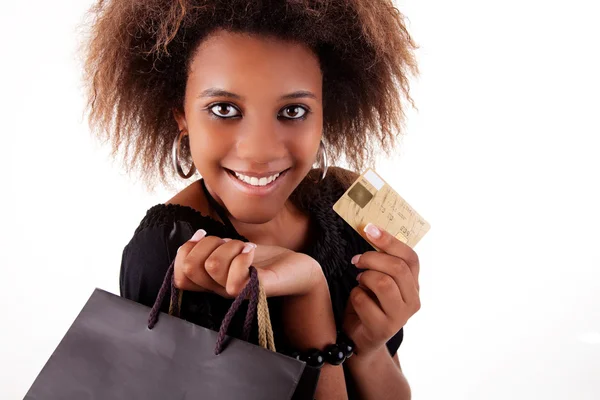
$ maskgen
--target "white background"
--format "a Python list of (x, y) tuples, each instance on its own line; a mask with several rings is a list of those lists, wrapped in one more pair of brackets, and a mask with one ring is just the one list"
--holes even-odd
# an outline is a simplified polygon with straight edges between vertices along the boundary
[[(432, 229), (416, 248), (422, 260), (422, 310), (409, 321), (399, 357), (413, 389), (413, 399), (600, 399), (600, 194), (599, 49), (600, 25), (591, 1), (440, 1), (399, 2), (400, 9), (409, 17), (409, 30), (421, 47), (418, 54), (422, 76), (411, 85), (419, 111), (409, 111), (406, 137), (394, 160), (379, 160), (378, 171), (431, 223)], [(117, 293), (121, 251), (148, 208), (172, 196), (164, 190), (148, 193), (108, 160), (108, 150), (92, 140), (84, 118), (79, 66), (75, 59), (75, 27), (91, 1), (3, 1), (0, 7), (0, 120), (1, 124), (0, 289), (0, 399), (21, 399), (96, 286)]]

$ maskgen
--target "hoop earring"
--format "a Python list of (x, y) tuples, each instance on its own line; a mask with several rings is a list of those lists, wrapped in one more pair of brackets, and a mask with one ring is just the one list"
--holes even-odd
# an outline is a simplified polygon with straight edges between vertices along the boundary
[(184, 173), (181, 166), (179, 162), (179, 149), (181, 140), (185, 135), (184, 130), (180, 130), (178, 135), (175, 139), (173, 143), (172, 150), (172, 160), (173, 166), (177, 173), (181, 178), (186, 179), (190, 178), (196, 171), (196, 168), (192, 161), (192, 166), (187, 174)]
[(322, 169), (321, 182), (325, 179), (327, 173), (328, 167), (328, 162), (324, 143), (322, 139), (321, 139), (319, 147), (319, 151), (318, 156), (319, 160), (319, 164)]

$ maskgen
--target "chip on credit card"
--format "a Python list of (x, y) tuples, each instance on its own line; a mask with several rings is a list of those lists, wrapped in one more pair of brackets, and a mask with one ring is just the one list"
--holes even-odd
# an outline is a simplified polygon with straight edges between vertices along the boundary
[[(363, 230), (366, 225), (370, 222), (385, 230), (393, 236), (413, 248), (430, 229), (430, 225), (395, 191), (372, 169), (369, 169), (359, 177), (333, 206), (334, 211), (364, 238), (368, 240)], [(378, 252), (380, 250), (368, 241)]]

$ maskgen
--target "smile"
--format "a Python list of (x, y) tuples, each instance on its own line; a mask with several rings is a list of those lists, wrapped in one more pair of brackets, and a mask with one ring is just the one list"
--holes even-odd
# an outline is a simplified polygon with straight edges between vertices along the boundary
[(242, 181), (253, 186), (265, 186), (269, 184), (275, 180), (280, 176), (280, 173), (276, 173), (276, 174), (265, 177), (248, 176), (237, 172), (236, 171), (232, 171), (237, 178)]
[(266, 173), (258, 174), (245, 171), (236, 171), (225, 168), (236, 187), (243, 192), (252, 196), (263, 196), (273, 192), (280, 185), (290, 168), (284, 170), (279, 172), (271, 171)]

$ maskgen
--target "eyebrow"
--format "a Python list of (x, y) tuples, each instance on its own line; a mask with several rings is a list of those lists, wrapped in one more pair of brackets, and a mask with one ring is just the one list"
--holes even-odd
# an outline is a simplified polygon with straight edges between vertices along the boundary
[[(223, 89), (215, 88), (208, 88), (210, 89), (203, 90), (197, 98), (201, 98), (224, 97), (242, 101), (244, 100), (244, 97), (234, 93), (227, 91)], [(301, 90), (284, 95), (280, 97), (280, 100), (284, 100), (304, 98), (308, 98), (317, 99), (316, 95), (309, 91)]]

